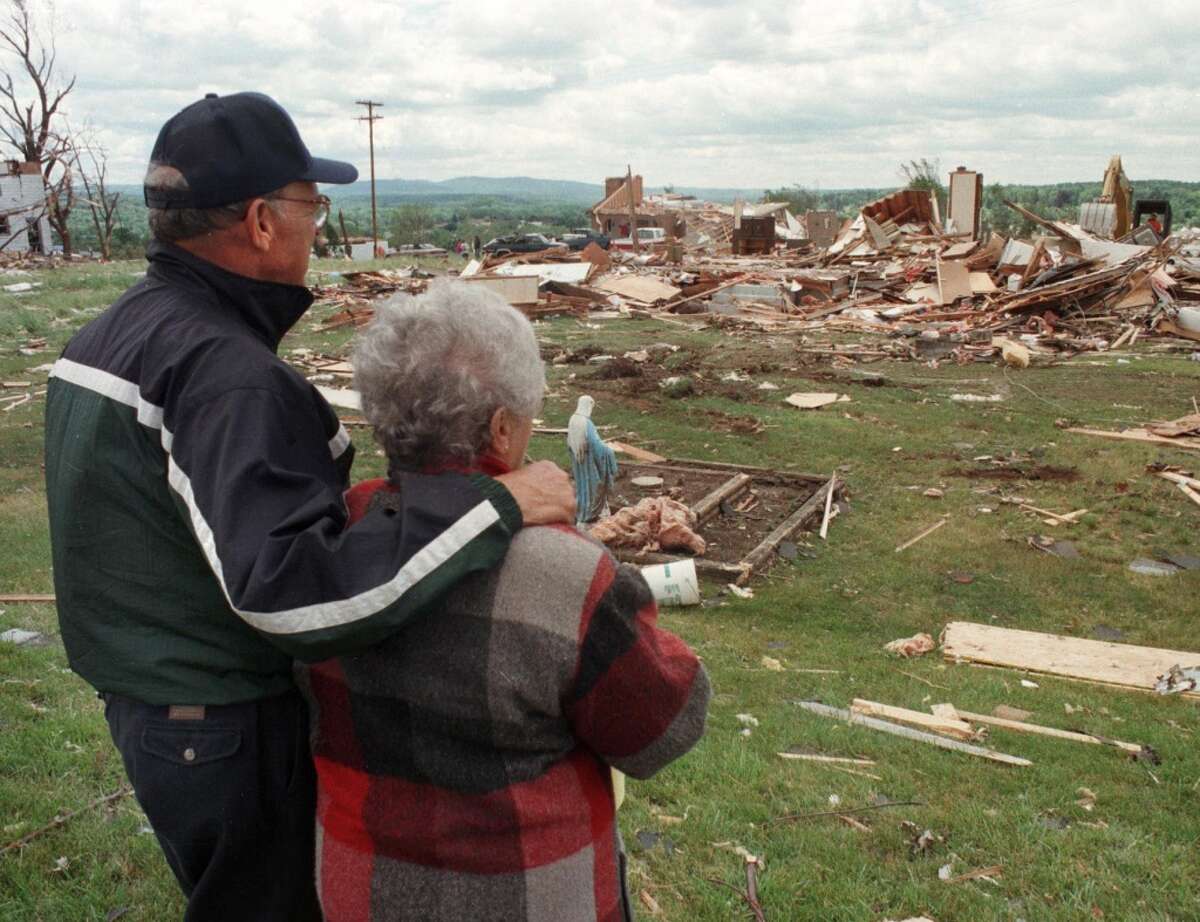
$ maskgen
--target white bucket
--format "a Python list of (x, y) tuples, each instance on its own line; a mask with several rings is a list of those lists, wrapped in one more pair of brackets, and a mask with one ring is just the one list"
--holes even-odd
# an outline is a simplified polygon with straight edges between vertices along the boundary
[(699, 604), (700, 596), (695, 565), (691, 558), (684, 558), (677, 561), (642, 568), (642, 573), (650, 587), (656, 600), (663, 605), (685, 606)]

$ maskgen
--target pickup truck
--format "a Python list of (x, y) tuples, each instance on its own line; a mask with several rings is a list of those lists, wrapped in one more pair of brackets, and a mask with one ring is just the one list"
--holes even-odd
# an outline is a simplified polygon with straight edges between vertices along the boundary
[[(666, 243), (666, 230), (656, 227), (643, 227), (637, 229), (638, 242), (643, 247)], [(615, 249), (633, 250), (633, 241), (631, 237), (625, 237), (612, 240), (611, 245)]]

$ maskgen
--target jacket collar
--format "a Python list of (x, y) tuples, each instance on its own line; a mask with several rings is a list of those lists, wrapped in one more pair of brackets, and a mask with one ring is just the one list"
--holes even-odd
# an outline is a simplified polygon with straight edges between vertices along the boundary
[(274, 351), (285, 333), (297, 322), (313, 301), (313, 295), (306, 287), (258, 280), (233, 273), (170, 243), (152, 240), (146, 250), (149, 263), (148, 276), (154, 280), (189, 283), (211, 290), (222, 303), (235, 309), (240, 319)]

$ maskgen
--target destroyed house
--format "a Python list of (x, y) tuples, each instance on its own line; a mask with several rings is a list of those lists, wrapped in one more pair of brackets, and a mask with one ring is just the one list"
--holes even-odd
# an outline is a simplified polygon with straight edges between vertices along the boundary
[(659, 227), (662, 208), (646, 201), (643, 192), (643, 178), (639, 175), (630, 177), (610, 177), (605, 180), (604, 198), (591, 209), (592, 223), (594, 228), (612, 237), (627, 237), (631, 235), (631, 211), (636, 227)]
[(0, 174), (0, 253), (24, 253), (33, 250), (47, 254), (51, 241), (51, 231), (46, 212), (46, 197), (44, 183), (39, 164), (9, 160)]

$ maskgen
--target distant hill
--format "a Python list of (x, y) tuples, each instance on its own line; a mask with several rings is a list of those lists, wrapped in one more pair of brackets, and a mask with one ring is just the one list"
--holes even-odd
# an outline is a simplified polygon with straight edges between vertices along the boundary
[[(436, 198), (443, 199), (466, 196), (493, 196), (531, 200), (549, 200), (567, 203), (592, 204), (599, 200), (602, 189), (599, 183), (586, 183), (564, 180), (548, 180), (525, 177), (458, 177), (440, 181), (397, 179), (376, 179), (377, 198), (402, 199)], [(332, 199), (341, 201), (352, 200), (370, 196), (370, 181), (361, 179), (356, 183), (342, 187), (325, 187)]]
[[(550, 180), (527, 177), (487, 177), (467, 176), (438, 181), (399, 179), (376, 179), (376, 198), (394, 201), (423, 198), (445, 200), (464, 196), (490, 196), (533, 201), (554, 201), (573, 204), (592, 205), (602, 199), (603, 185), (599, 182), (590, 183), (565, 180)], [(708, 201), (731, 203), (738, 195), (749, 201), (756, 201), (764, 190), (709, 187), (692, 187), (676, 186), (674, 191)], [(370, 195), (370, 180), (361, 180), (346, 187), (328, 187), (327, 192), (333, 198), (340, 201), (357, 200)], [(663, 187), (647, 187), (647, 193), (663, 192)]]

